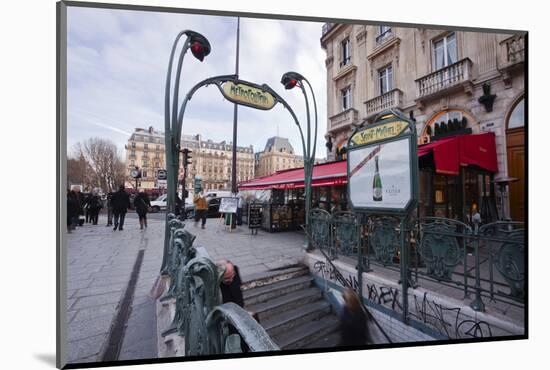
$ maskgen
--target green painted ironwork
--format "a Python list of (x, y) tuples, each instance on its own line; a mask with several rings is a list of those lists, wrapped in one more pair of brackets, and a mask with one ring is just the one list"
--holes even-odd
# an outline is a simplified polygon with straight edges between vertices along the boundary
[[(175, 260), (173, 266), (178, 268), (173, 272), (171, 286), (171, 298), (175, 298), (175, 313), (171, 325), (161, 333), (165, 336), (176, 333), (185, 338), (185, 355), (189, 356), (234, 353), (242, 352), (240, 337), (244, 340), (252, 352), (274, 351), (279, 349), (262, 327), (244, 309), (232, 303), (221, 304), (220, 284), (224, 270), (213, 263), (209, 258), (199, 255), (192, 245), (196, 237), (179, 227), (173, 233), (173, 244)], [(231, 334), (230, 326), (236, 329), (237, 334)]]
[(332, 227), (330, 228), (333, 232), (332, 239), (337, 254), (348, 256), (357, 256), (358, 254), (361, 243), (360, 234), (360, 226), (358, 222), (357, 217), (353, 212), (338, 212), (333, 214), (331, 218)]
[(374, 252), (375, 258), (378, 262), (382, 263), (384, 266), (394, 264), (393, 260), (399, 250), (400, 244), (398, 228), (399, 224), (399, 220), (395, 218), (382, 216), (383, 217), (370, 217), (370, 221), (367, 225), (369, 238), (368, 239), (369, 248)]
[(472, 229), (467, 225), (456, 220), (439, 218), (424, 218), (419, 220), (420, 241), (417, 250), (427, 266), (427, 274), (437, 280), (452, 281), (452, 275), (456, 267), (462, 262), (466, 268), (465, 259), (466, 253), (465, 242), (472, 234)]
[(329, 255), (333, 260), (336, 256), (336, 253), (334, 245), (331, 241), (331, 214), (322, 209), (317, 208), (310, 211), (309, 222), (310, 227), (305, 229), (306, 234), (310, 234), (310, 239), (314, 246), (327, 251)]
[(490, 256), (491, 298), (494, 298), (494, 289), (495, 283), (493, 265), (510, 288), (509, 293), (499, 292), (509, 296), (518, 301), (524, 301), (525, 285), (525, 233), (524, 224), (519, 222), (503, 221), (500, 221), (484, 225), (479, 228), (479, 237), (485, 247), (488, 247)]

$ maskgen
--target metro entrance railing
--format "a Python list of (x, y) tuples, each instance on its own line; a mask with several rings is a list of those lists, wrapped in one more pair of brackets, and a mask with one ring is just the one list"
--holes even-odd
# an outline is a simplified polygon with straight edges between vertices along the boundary
[[(451, 219), (431, 217), (419, 218), (409, 221), (405, 230), (400, 230), (400, 222), (396, 217), (358, 214), (350, 212), (338, 212), (331, 215), (323, 209), (312, 209), (310, 217), (311, 227), (315, 246), (323, 250), (331, 260), (344, 256), (361, 259), (362, 270), (367, 272), (377, 269), (387, 269), (400, 273), (406, 270), (413, 287), (421, 286), (423, 281), (429, 281), (455, 288), (463, 291), (465, 300), (470, 300), (470, 306), (477, 311), (484, 311), (486, 301), (501, 302), (519, 307), (524, 307), (525, 293), (525, 231), (523, 222), (501, 221), (482, 225), (478, 224), (470, 225)], [(400, 232), (405, 233), (405, 241), (409, 248), (408, 266), (403, 270), (401, 265), (405, 259), (400, 258)]]

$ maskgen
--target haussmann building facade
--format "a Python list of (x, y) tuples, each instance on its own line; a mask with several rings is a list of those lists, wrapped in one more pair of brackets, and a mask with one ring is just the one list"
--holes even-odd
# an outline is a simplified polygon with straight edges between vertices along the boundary
[[(326, 52), (327, 86), (327, 155), (330, 161), (345, 159), (346, 143), (355, 125), (373, 121), (378, 114), (387, 109), (397, 109), (416, 120), (419, 147), (420, 189), (419, 215), (469, 220), (473, 211), (478, 209), (485, 221), (495, 220), (503, 216), (500, 204), (504, 204), (504, 214), (516, 221), (523, 221), (525, 214), (524, 183), (525, 162), (524, 105), (525, 83), (525, 36), (513, 34), (380, 26), (338, 24), (326, 23), (322, 29), (321, 45)], [(514, 178), (508, 189), (501, 194), (498, 181), (507, 178)]]

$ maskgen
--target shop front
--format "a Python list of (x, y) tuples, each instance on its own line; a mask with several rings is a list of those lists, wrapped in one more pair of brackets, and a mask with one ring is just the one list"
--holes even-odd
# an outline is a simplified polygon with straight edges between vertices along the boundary
[[(449, 218), (470, 223), (474, 214), (479, 213), (483, 223), (497, 221), (498, 217), (495, 195), (494, 174), (498, 172), (496, 154), (495, 135), (492, 133), (459, 135), (440, 139), (418, 147), (419, 165), (420, 196), (417, 217), (433, 216)], [(302, 167), (278, 172), (269, 176), (260, 177), (239, 185), (239, 190), (247, 204), (254, 203), (262, 203), (262, 228), (270, 232), (290, 230), (299, 230), (304, 223), (304, 172)], [(330, 213), (349, 210), (347, 195), (347, 161), (337, 161), (314, 166), (312, 181), (312, 208), (322, 208)], [(381, 170), (380, 177), (385, 177)]]
[(498, 220), (495, 196), (494, 174), (498, 172), (496, 152), (495, 137), (493, 133), (485, 133), (474, 135), (460, 135), (439, 140), (418, 147), (420, 175), (420, 195), (418, 211), (418, 216), (423, 217), (430, 216), (450, 218), (470, 223), (473, 214), (479, 213), (484, 223)]
[[(305, 221), (305, 206), (304, 173), (303, 168), (279, 171), (272, 175), (261, 177), (239, 185), (239, 190), (246, 204), (255, 203), (262, 203), (262, 229), (270, 232), (292, 230), (300, 230)], [(347, 210), (347, 197), (346, 186), (347, 182), (345, 161), (314, 165), (312, 180), (312, 208), (322, 208), (330, 212), (338, 210)]]

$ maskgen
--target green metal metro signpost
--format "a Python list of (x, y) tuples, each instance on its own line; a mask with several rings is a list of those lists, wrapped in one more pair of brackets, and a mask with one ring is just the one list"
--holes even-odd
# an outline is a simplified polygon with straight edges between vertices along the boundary
[[(307, 122), (307, 146), (302, 129), (294, 112), (285, 100), (266, 84), (260, 85), (238, 79), (237, 74), (217, 76), (203, 80), (190, 89), (180, 106), (178, 97), (181, 72), (184, 56), (189, 48), (195, 57), (201, 61), (210, 53), (211, 48), (207, 39), (200, 34), (189, 30), (179, 32), (174, 42), (170, 56), (166, 80), (165, 95), (165, 138), (167, 177), (167, 216), (175, 211), (175, 200), (177, 189), (181, 132), (185, 110), (194, 93), (201, 87), (213, 84), (217, 86), (224, 97), (233, 103), (263, 110), (270, 110), (278, 103), (282, 104), (290, 113), (299, 130), (304, 156), (304, 163), (306, 198), (306, 228), (308, 224), (309, 209), (311, 202), (311, 179), (317, 132), (317, 111), (315, 103), (315, 129), (313, 151), (311, 149), (311, 133), (309, 105), (302, 81), (306, 81), (313, 95), (313, 90), (307, 80), (299, 74), (294, 72), (289, 72), (284, 75), (281, 81), (287, 90), (299, 84), (306, 98)], [(187, 36), (178, 60), (172, 99), (170, 97), (171, 90), (172, 68), (175, 52), (179, 40), (183, 35)], [(165, 228), (164, 252), (161, 273), (166, 275), (170, 253), (169, 248), (170, 230), (167, 217)], [(308, 245), (306, 231), (306, 246)]]
[[(400, 255), (403, 316), (403, 321), (407, 322), (409, 277), (408, 265), (409, 261), (409, 249), (405, 244), (405, 235), (408, 223), (418, 203), (419, 183), (416, 127), (414, 122), (396, 110), (388, 110), (378, 115), (372, 124), (366, 126), (365, 122), (355, 129), (348, 140), (347, 168), (348, 182), (347, 189), (350, 206), (353, 211), (371, 216), (380, 215), (397, 217), (400, 221)], [(359, 293), (362, 297), (362, 276), (363, 268), (361, 247), (359, 251), (358, 272)]]

